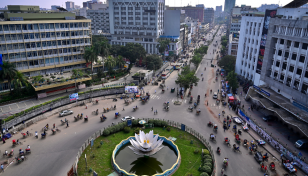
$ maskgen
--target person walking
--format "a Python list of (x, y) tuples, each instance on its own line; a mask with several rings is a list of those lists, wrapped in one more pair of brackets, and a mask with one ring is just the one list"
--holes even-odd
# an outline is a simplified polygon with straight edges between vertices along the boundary
[(6, 144), (5, 139), (2, 134), (2, 139), (4, 145), (5, 142)]
[(220, 112), (218, 115), (220, 119)]
[(1, 172), (4, 172), (4, 165), (2, 163), (0, 167), (1, 167)]
[(53, 128), (55, 128), (55, 122), (53, 125)]
[(67, 127), (65, 128), (69, 127), (68, 121), (66, 121), (66, 122)]

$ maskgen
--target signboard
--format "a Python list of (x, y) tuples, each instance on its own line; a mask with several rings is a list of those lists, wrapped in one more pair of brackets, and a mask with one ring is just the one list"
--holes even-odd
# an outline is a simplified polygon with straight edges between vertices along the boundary
[(131, 120), (127, 120), (127, 126), (132, 126), (132, 121)]
[(125, 93), (138, 93), (138, 86), (125, 86)]
[(70, 102), (71, 101), (73, 101), (78, 99), (78, 93), (76, 93), (69, 95)]
[(0, 70), (2, 70), (3, 61), (2, 60), (2, 54), (0, 54)]
[(252, 86), (258, 91), (266, 95), (266, 96), (270, 97), (270, 93), (267, 92), (259, 87), (255, 85)]
[(165, 56), (169, 56), (169, 51), (165, 51)]
[(268, 30), (269, 24), (270, 19), (274, 17), (276, 14), (277, 10), (266, 10), (264, 18), (264, 22), (263, 27), (261, 39), (259, 53), (257, 62), (257, 66), (256, 73), (261, 74), (262, 64), (263, 64), (263, 60), (265, 49), (266, 42)]
[(250, 120), (249, 117), (244, 114), (244, 112), (242, 112), (239, 108), (238, 110), (238, 114), (243, 120), (248, 121)]

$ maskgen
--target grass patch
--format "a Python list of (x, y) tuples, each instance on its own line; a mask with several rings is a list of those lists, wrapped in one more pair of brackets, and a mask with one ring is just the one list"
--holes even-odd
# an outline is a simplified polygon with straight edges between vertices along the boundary
[[(124, 139), (125, 139), (129, 136), (134, 136), (134, 130), (131, 130), (129, 134), (122, 131), (110, 135), (106, 137), (102, 136), (98, 138), (94, 141), (94, 146), (91, 150), (89, 146), (87, 147), (80, 158), (78, 165), (78, 175), (83, 176), (89, 176), (93, 174), (89, 172), (90, 168), (97, 172), (99, 176), (100, 175), (108, 175), (113, 172), (113, 168), (111, 164), (111, 159), (112, 153), (116, 145), (120, 143)], [(201, 152), (198, 154), (194, 154), (195, 149), (201, 150), (206, 148), (199, 140), (192, 135), (176, 128), (171, 127), (171, 131), (164, 130), (160, 127), (154, 127), (156, 128), (146, 129), (143, 131), (148, 132), (153, 129), (155, 134), (159, 134), (160, 136), (164, 136), (168, 138), (170, 136), (177, 138), (175, 143), (178, 147), (180, 151), (181, 157), (181, 162), (180, 166), (174, 175), (175, 176), (185, 176), (187, 172), (195, 176), (200, 175), (198, 169), (201, 164)], [(87, 157), (87, 171), (85, 166), (85, 161), (84, 157), (86, 153)], [(193, 140), (193, 144), (191, 144), (191, 140)], [(101, 147), (101, 141), (103, 142)]]

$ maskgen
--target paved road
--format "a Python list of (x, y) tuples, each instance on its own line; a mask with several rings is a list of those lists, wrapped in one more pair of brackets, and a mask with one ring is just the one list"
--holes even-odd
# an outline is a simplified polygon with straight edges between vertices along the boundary
[[(116, 104), (118, 109), (125, 107), (125, 111), (121, 111), (122, 116), (127, 115), (131, 115), (137, 118), (158, 118), (177, 121), (185, 124), (193, 128), (202, 134), (207, 138), (213, 132), (211, 128), (207, 127), (207, 123), (211, 121), (220, 125), (217, 135), (217, 144), (211, 144), (214, 149), (219, 146), (222, 150), (222, 154), (217, 156), (215, 152), (218, 170), (221, 169), (223, 157), (227, 157), (230, 160), (228, 169), (225, 173), (228, 175), (245, 175), (256, 176), (263, 175), (259, 168), (259, 166), (247, 150), (241, 147), (242, 153), (241, 154), (233, 152), (232, 150), (223, 144), (223, 137), (230, 137), (232, 145), (234, 137), (231, 131), (222, 132), (221, 122), (216, 115), (224, 108), (216, 105), (214, 101), (210, 96), (204, 97), (205, 91), (209, 96), (209, 90), (212, 89), (214, 90), (219, 88), (219, 84), (213, 81), (215, 76), (214, 72), (214, 68), (207, 67), (207, 70), (199, 69), (196, 75), (200, 78), (201, 73), (204, 73), (205, 81), (201, 81), (192, 91), (193, 96), (201, 95), (200, 105), (197, 107), (201, 109), (201, 113), (198, 117), (195, 112), (189, 112), (187, 109), (190, 104), (188, 103), (189, 97), (184, 97), (182, 105), (175, 106), (172, 103), (168, 112), (163, 111), (163, 103), (167, 101), (171, 102), (177, 100), (176, 93), (170, 93), (171, 87), (178, 87), (175, 83), (177, 76), (177, 72), (173, 72), (166, 82), (166, 86), (168, 86), (169, 90), (164, 93), (161, 92), (158, 86), (149, 86), (145, 87), (145, 92), (149, 91), (152, 95), (150, 101), (143, 106), (139, 100), (134, 102), (128, 106), (125, 106), (123, 101), (113, 102), (110, 100), (105, 100), (96, 105), (89, 104), (87, 110), (83, 107), (73, 108), (74, 114), (83, 113), (89, 116), (89, 120), (86, 124), (83, 121), (73, 122), (73, 115), (67, 116), (66, 118), (71, 121), (68, 128), (64, 126), (60, 126), (60, 119), (64, 119), (65, 117), (61, 118), (55, 115), (45, 120), (39, 122), (26, 129), (33, 133), (37, 130), (41, 129), (44, 125), (54, 123), (63, 131), (55, 135), (48, 134), (47, 139), (36, 139), (33, 137), (22, 139), (23, 145), (14, 148), (17, 150), (20, 148), (25, 148), (30, 143), (32, 151), (26, 162), (19, 164), (14, 163), (6, 169), (3, 175), (22, 175), (26, 176), (39, 175), (51, 176), (58, 175), (65, 175), (73, 163), (75, 159), (78, 150), (85, 140), (96, 131), (114, 122), (118, 122), (120, 119), (114, 119), (114, 112), (110, 112), (105, 114), (108, 118), (105, 122), (101, 123), (98, 117), (91, 115), (92, 111), (98, 108), (101, 109)], [(2, 151), (12, 149), (10, 141), (5, 144), (1, 144), (0, 149)], [(252, 139), (246, 132), (240, 137), (249, 139)], [(136, 112), (132, 112), (132, 107), (136, 105), (140, 107)], [(151, 107), (158, 111), (158, 115), (153, 114)], [(13, 137), (14, 139), (21, 138), (20, 133)], [(205, 106), (208, 100), (210, 106)], [(210, 46), (209, 51), (214, 47)], [(158, 92), (155, 94), (155, 89)], [(203, 67), (205, 63), (200, 66)]]

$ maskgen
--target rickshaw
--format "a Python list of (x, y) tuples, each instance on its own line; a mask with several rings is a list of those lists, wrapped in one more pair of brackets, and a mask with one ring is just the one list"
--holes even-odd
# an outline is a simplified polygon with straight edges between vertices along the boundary
[(214, 124), (213, 130), (216, 132), (217, 132), (218, 128), (217, 124)]
[(108, 118), (104, 115), (103, 115), (100, 117), (101, 121), (102, 122), (103, 122)]
[(171, 93), (174, 93), (175, 92), (175, 88), (171, 88)]
[(270, 164), (270, 168), (273, 172), (275, 169), (275, 164), (276, 163), (272, 162)]
[(240, 139), (238, 134), (236, 134), (235, 137), (236, 143), (239, 144), (240, 144)]
[(120, 113), (118, 112), (115, 113), (115, 118), (119, 117), (120, 115)]

